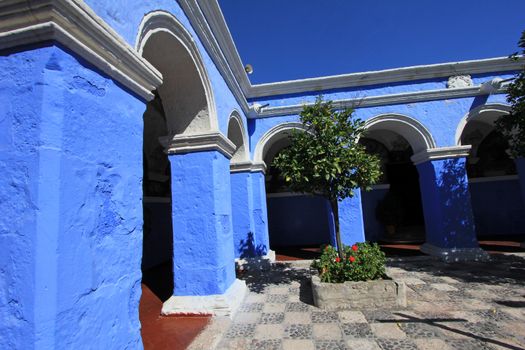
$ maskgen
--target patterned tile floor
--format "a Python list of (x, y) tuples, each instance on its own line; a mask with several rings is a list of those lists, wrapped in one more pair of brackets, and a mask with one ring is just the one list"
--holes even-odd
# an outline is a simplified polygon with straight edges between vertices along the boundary
[(499, 349), (525, 349), (525, 254), (494, 255), (492, 261), (484, 263), (446, 264), (428, 257), (410, 257), (388, 260), (388, 271), (391, 276), (407, 283), (407, 309), (389, 310), (351, 310), (335, 312), (327, 312), (313, 306), (309, 279), (310, 271), (305, 262), (277, 263), (268, 271), (249, 271), (239, 277), (247, 281), (250, 291), (239, 311), (218, 343), (217, 349), (277, 349), (281, 350), (338, 349), (421, 349), (460, 349), (464, 350)]

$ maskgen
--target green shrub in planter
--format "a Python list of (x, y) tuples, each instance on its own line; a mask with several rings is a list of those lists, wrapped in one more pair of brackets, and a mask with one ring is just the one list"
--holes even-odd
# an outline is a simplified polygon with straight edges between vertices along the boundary
[(351, 246), (343, 246), (345, 259), (340, 258), (336, 249), (329, 245), (322, 248), (322, 253), (320, 259), (313, 262), (312, 267), (318, 270), (321, 282), (332, 283), (342, 283), (346, 281), (367, 281), (385, 278), (385, 263), (386, 259), (384, 254), (377, 243), (370, 244), (366, 242), (364, 243), (357, 243)]

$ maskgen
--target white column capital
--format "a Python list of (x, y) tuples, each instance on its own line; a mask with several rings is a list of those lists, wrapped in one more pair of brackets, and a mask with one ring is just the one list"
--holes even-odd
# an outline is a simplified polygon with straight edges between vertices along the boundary
[(233, 155), (236, 149), (236, 146), (220, 132), (214, 132), (210, 133), (206, 133), (193, 135), (181, 135), (160, 137), (159, 141), (165, 148), (165, 152), (168, 154), (174, 154), (189, 153), (203, 151), (218, 151), (230, 159)]
[(465, 145), (463, 146), (441, 147), (437, 148), (427, 149), (418, 153), (414, 154), (411, 159), (415, 165), (417, 165), (429, 161), (449, 159), (455, 158), (468, 157), (471, 149), (471, 145)]
[(230, 173), (247, 172), (261, 172), (264, 174), (266, 171), (266, 167), (265, 163), (261, 162), (257, 162), (245, 161), (244, 162), (240, 162), (232, 163), (230, 166)]

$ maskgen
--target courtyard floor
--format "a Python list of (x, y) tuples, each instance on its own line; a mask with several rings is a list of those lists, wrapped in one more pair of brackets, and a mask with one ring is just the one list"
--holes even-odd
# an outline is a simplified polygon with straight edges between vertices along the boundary
[(407, 283), (407, 308), (394, 310), (351, 310), (336, 312), (327, 312), (314, 307), (311, 292), (309, 262), (303, 261), (274, 263), (271, 269), (248, 271), (239, 277), (247, 282), (250, 292), (233, 320), (217, 317), (192, 344), (189, 349), (295, 349), (299, 350), (320, 349), (437, 349), (441, 350), (452, 349), (525, 349), (525, 253), (493, 254), (491, 262), (446, 264), (427, 256), (408, 256), (388, 259), (388, 274)]

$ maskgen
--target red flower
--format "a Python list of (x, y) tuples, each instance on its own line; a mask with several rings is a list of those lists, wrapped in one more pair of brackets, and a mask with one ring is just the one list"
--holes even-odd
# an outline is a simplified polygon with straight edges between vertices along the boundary
[(355, 244), (350, 248), (354, 251), (358, 251), (358, 246)]
[(355, 257), (351, 256), (350, 256), (348, 260), (353, 263), (354, 261), (355, 263)]
[(329, 250), (329, 246), (326, 246), (324, 250), (327, 251)]
[(338, 257), (334, 260), (339, 263), (341, 259)]

